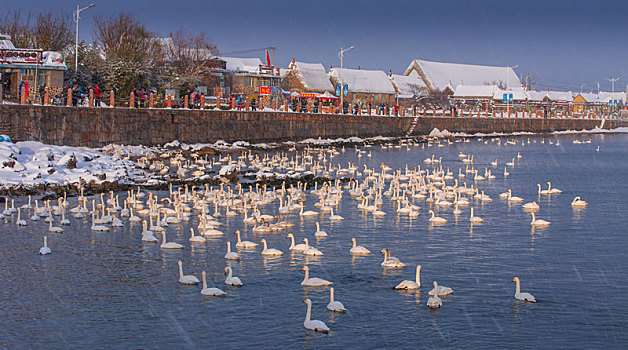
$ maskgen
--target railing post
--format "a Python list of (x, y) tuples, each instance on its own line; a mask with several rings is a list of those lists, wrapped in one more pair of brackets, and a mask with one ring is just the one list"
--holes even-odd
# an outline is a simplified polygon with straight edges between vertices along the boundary
[(149, 95), (149, 108), (154, 108), (154, 94), (151, 92)]
[(110, 96), (109, 103), (110, 107), (115, 107), (115, 93), (113, 89), (110, 92)]
[(205, 98), (203, 94), (201, 94), (200, 99), (200, 109), (203, 110), (205, 106)]
[(130, 95), (129, 106), (130, 108), (134, 108), (135, 104), (135, 96), (133, 92), (132, 91)]
[(188, 109), (189, 97), (190, 96), (186, 95), (184, 97), (184, 108), (187, 109)]
[(67, 98), (66, 100), (67, 106), (72, 106), (72, 88), (68, 88), (67, 93)]
[(90, 107), (94, 107), (94, 94), (93, 89), (91, 89), (89, 90), (88, 105)]
[(49, 88), (47, 87), (45, 87), (44, 98), (43, 104), (46, 105), (50, 104), (49, 103)]

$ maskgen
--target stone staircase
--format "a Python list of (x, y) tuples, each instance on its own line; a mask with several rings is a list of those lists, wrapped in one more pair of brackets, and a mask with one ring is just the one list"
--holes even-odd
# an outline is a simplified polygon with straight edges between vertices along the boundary
[(415, 128), (418, 123), (419, 117), (419, 115), (418, 115), (416, 116), (415, 116), (412, 122), (410, 127), (406, 133), (405, 137), (407, 137), (411, 136), (414, 131)]

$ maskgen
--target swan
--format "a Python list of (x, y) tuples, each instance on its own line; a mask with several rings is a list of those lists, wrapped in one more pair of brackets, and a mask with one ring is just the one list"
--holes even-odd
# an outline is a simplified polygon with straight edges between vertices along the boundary
[(309, 211), (304, 211), (302, 206), (300, 211), (299, 214), (301, 216), (314, 216), (319, 215), (319, 213), (315, 211), (307, 210)]
[(504, 167), (504, 175), (503, 173), (504, 177), (510, 176), (509, 175), (511, 174), (507, 171), (507, 167)]
[(289, 250), (290, 250), (298, 252), (303, 252), (307, 247), (306, 245), (302, 243), (298, 244), (295, 245), (295, 242), (294, 235), (291, 233), (286, 236), (286, 238), (291, 238), (291, 246), (290, 244)]
[(196, 243), (204, 243), (206, 242), (206, 238), (203, 238), (205, 237), (195, 235), (194, 230), (194, 228), (190, 228), (191, 234), (190, 241)]
[(396, 289), (403, 289), (412, 290), (417, 289), (421, 287), (420, 280), (420, 272), (423, 266), (419, 265), (418, 265), (416, 269), (415, 281), (405, 280), (401, 282), (393, 288)]
[(52, 217), (49, 222), (49, 232), (56, 233), (62, 233), (64, 232), (62, 228), (60, 227), (51, 226), (53, 222)]
[(147, 230), (147, 223), (144, 219), (142, 222), (143, 228), (142, 237), (142, 241), (153, 242), (158, 242), (158, 240), (154, 235), (152, 231)]
[(200, 282), (196, 276), (192, 275), (184, 275), (183, 272), (182, 263), (179, 259), (178, 263), (179, 273), (179, 283), (184, 284), (191, 285), (195, 285), (199, 283)]
[(540, 219), (536, 219), (534, 212), (530, 213), (530, 214), (532, 217), (531, 225), (534, 226), (546, 226), (550, 225), (551, 222)]
[(267, 247), (267, 243), (265, 239), (263, 239), (259, 242), (262, 243), (263, 243), (263, 250), (261, 254), (265, 256), (279, 256), (284, 255), (282, 254), (284, 253), (277, 249)]
[(102, 225), (96, 225), (95, 220), (95, 213), (92, 213), (92, 221), (91, 230), (95, 231), (99, 231), (104, 232), (110, 231), (110, 228), (106, 226)]
[(305, 242), (305, 247), (306, 245), (305, 251), (304, 249), (303, 254), (311, 256), (322, 256), (323, 254), (321, 251), (314, 247), (310, 247), (309, 244), (309, 242), (307, 238), (303, 238), (303, 240), (301, 241)]
[[(588, 203), (586, 201), (580, 200), (582, 199), (578, 196), (574, 198), (574, 199), (571, 203), (572, 207), (583, 207), (587, 206)], [(18, 210), (18, 214), (19, 216), (19, 212)]]
[(225, 234), (222, 231), (214, 229), (207, 229), (201, 232), (202, 237), (203, 236), (206, 237), (213, 237), (222, 236)]
[(238, 230), (236, 230), (234, 234), (238, 235), (237, 236), (237, 240), (236, 247), (242, 249), (247, 249), (254, 248), (258, 246), (258, 243), (255, 243), (251, 241), (246, 241), (248, 240), (243, 241), (241, 240), (240, 231)]
[(442, 305), (442, 300), (439, 298), (438, 293), (438, 289), (439, 291), (438, 285), (436, 281), (434, 281), (434, 288), (433, 290), (437, 292), (432, 296), (430, 297), (427, 302), (427, 306), (430, 308), (440, 308)]
[(547, 195), (552, 194), (548, 191), (550, 190), (543, 190), (541, 189), (541, 185), (539, 184), (537, 184), (538, 189), (538, 193), (539, 195), (542, 194)]
[(351, 238), (351, 240), (353, 244), (352, 248), (350, 249), (350, 253), (355, 254), (366, 255), (372, 253), (368, 249), (361, 245), (357, 245), (357, 243), (356, 238)]
[(133, 214), (133, 209), (134, 208), (130, 207), (130, 213), (129, 222), (139, 222), (143, 220), (138, 216)]
[(447, 222), (447, 220), (441, 217), (436, 217), (434, 212), (431, 210), (429, 210), (428, 213), (429, 215), (430, 213), (431, 217), (429, 220), (430, 223), (437, 224), (443, 224)]
[(316, 222), (316, 231), (314, 235), (319, 238), (323, 237), (327, 237), (328, 235), (325, 231), (321, 231), (320, 228), (319, 222)]
[(509, 202), (521, 202), (524, 200), (520, 197), (512, 196), (512, 192), (509, 188), (507, 198)]
[(203, 290), (202, 288), (201, 293), (202, 295), (211, 296), (225, 296), (226, 294), (225, 292), (218, 288), (213, 287), (211, 288), (207, 288), (206, 276), (206, 272), (204, 270), (202, 273)]
[(42, 255), (46, 255), (51, 253), (52, 252), (50, 248), (47, 245), (47, 236), (44, 236), (44, 243), (43, 247), (40, 248), (39, 253)]
[[(438, 285), (437, 289), (438, 288), (437, 292), (438, 296), (443, 296), (453, 294), (453, 289), (451, 288), (439, 285)], [(435, 289), (433, 289), (428, 292), (428, 295), (433, 296), (434, 296), (435, 292)]]
[(344, 219), (344, 217), (338, 215), (334, 215), (333, 209), (332, 207), (330, 212), (331, 214), (330, 216), (330, 220), (335, 221), (345, 220)]
[(303, 324), (305, 328), (311, 330), (325, 333), (329, 333), (330, 330), (328, 326), (323, 322), (319, 320), (312, 320), (310, 319), (311, 315), (311, 306), (312, 304), (310, 299), (303, 300), (305, 301), (303, 302), (307, 304), (307, 311), (305, 319)]
[(163, 249), (183, 249), (184, 247), (183, 245), (173, 242), (166, 242), (166, 232), (164, 231), (162, 235), (162, 244), (159, 246)]
[(225, 267), (225, 272), (224, 272), (227, 276), (225, 280), (225, 284), (228, 285), (240, 287), (243, 285), (241, 281), (238, 277), (233, 277), (232, 274), (232, 268), (230, 267)]
[(393, 256), (391, 256), (391, 253), (389, 249), (384, 248), (380, 251), (384, 254), (384, 261), (380, 265), (389, 268), (402, 268), (406, 266), (406, 265), (397, 258)]
[(475, 216), (474, 215), (474, 208), (471, 208), (470, 218), (470, 222), (473, 224), (481, 224), (483, 223), (483, 219), (479, 217)]
[(534, 302), (536, 302), (536, 299), (532, 294), (525, 292), (522, 293), (520, 290), (520, 281), (518, 277), (514, 277), (511, 281), (516, 282), (516, 286), (515, 299), (523, 301)]
[(547, 183), (548, 185), (548, 189), (547, 191), (551, 194), (557, 194), (562, 193), (562, 190), (555, 188), (551, 188), (551, 182), (548, 181)]
[(319, 278), (315, 277), (311, 278), (309, 278), (309, 268), (307, 265), (301, 268), (302, 272), (304, 269), (305, 273), (305, 277), (301, 283), (302, 286), (316, 287), (314, 286), (325, 286), (333, 284), (332, 282)]
[(330, 301), (327, 306), (327, 309), (331, 311), (342, 313), (346, 312), (346, 309), (342, 303), (334, 300), (334, 289), (332, 286), (330, 289)]
[(530, 202), (522, 205), (522, 206), (524, 209), (533, 210), (538, 210), (540, 208), (538, 204), (535, 202)]
[(231, 250), (231, 245), (230, 241), (227, 241), (227, 252), (224, 257), (225, 259), (232, 260), (239, 260), (240, 258), (241, 257), (237, 254), (239, 253), (233, 252)]
[(497, 159), (489, 164), (492, 166), (497, 167), (498, 165), (498, 159)]
[(18, 216), (17, 214), (16, 225), (19, 226), (26, 226), (27, 224), (25, 220), (23, 219), (21, 219), (21, 209), (19, 206), (17, 209)]

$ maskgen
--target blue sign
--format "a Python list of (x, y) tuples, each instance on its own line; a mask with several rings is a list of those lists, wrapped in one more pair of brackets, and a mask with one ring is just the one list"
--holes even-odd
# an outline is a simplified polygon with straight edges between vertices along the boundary
[(341, 92), (341, 87), (338, 83), (335, 88), (335, 92), (336, 96), (340, 96)]
[(504, 103), (508, 102), (508, 94), (503, 94), (503, 101)]
[(280, 87), (271, 87), (271, 94), (273, 95), (278, 94), (282, 91), (280, 91)]
[(348, 96), (348, 85), (346, 84), (344, 84), (343, 89), (343, 94), (345, 97)]
[(509, 97), (509, 102), (512, 103), (513, 101), (513, 94), (509, 94), (509, 95), (508, 99)]

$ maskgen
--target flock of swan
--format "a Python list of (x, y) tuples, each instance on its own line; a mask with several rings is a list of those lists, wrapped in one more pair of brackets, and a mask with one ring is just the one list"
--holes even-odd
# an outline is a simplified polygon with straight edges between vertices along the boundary
[[(277, 187), (236, 185), (171, 187), (163, 197), (156, 193), (139, 189), (128, 191), (125, 198), (112, 192), (91, 197), (82, 194), (75, 199), (64, 196), (55, 201), (33, 201), (29, 195), (28, 203), (16, 208), (14, 200), (6, 200), (1, 217), (17, 226), (28, 227), (41, 220), (45, 222), (49, 234), (62, 234), (66, 226), (73, 225), (72, 220), (91, 220), (91, 230), (105, 234), (117, 227), (123, 227), (132, 222), (141, 223), (142, 229), (135, 238), (147, 244), (155, 244), (165, 250), (187, 249), (187, 245), (210, 244), (207, 238), (233, 235), (234, 241), (227, 239), (224, 258), (227, 262), (244, 259), (240, 252), (253, 249), (266, 258), (281, 259), (285, 253), (279, 248), (270, 247), (267, 239), (274, 233), (288, 230), (296, 225), (286, 220), (297, 217), (310, 219), (303, 225), (312, 225), (312, 239), (334, 239), (334, 233), (322, 231), (319, 223), (345, 220), (338, 212), (339, 205), (345, 193), (354, 201), (356, 208), (368, 217), (379, 218), (392, 215), (419, 217), (427, 206), (428, 225), (447, 225), (448, 220), (435, 214), (439, 211), (451, 210), (457, 218), (469, 206), (468, 219), (471, 225), (484, 225), (484, 220), (477, 216), (472, 205), (494, 201), (481, 187), (483, 183), (495, 177), (487, 166), (482, 174), (475, 166), (475, 156), (459, 153), (458, 160), (461, 165), (457, 173), (443, 167), (443, 157), (433, 154), (420, 164), (395, 170), (382, 162), (378, 168), (370, 168), (366, 165), (359, 166), (350, 162), (345, 166), (333, 163), (333, 158), (341, 152), (353, 151), (332, 147), (321, 147), (289, 152), (279, 152), (275, 155), (244, 152), (237, 159), (229, 157), (218, 159), (234, 166), (247, 166), (268, 171), (275, 169), (289, 169), (320, 174), (335, 175), (337, 179), (311, 185), (306, 183), (286, 184)], [(206, 271), (201, 271), (201, 281), (193, 274), (185, 275), (183, 262), (178, 260), (178, 282), (185, 285), (202, 285), (200, 295), (222, 297), (229, 294), (216, 286), (208, 288)], [(552, 224), (535, 216), (542, 210), (536, 201), (524, 203), (525, 199), (513, 195), (512, 189), (498, 195), (505, 203), (518, 205), (531, 216), (530, 226), (547, 226)], [(287, 249), (290, 253), (316, 257), (324, 256), (324, 252), (310, 242), (308, 236), (298, 240), (292, 232), (280, 236), (290, 240)], [(253, 226), (250, 230), (253, 235), (265, 234), (264, 238), (254, 241), (242, 240), (243, 233), (239, 230), (225, 232), (223, 219), (227, 217)], [(427, 307), (440, 308), (443, 304), (441, 297), (453, 293), (453, 289), (433, 282), (433, 289), (428, 292)], [(310, 267), (303, 265), (300, 270), (304, 272), (302, 287), (328, 287), (334, 283), (322, 278), (310, 276)], [(409, 266), (393, 255), (391, 248), (381, 247), (383, 257), (382, 268), (400, 269)], [(324, 322), (311, 319), (312, 300), (306, 299), (307, 308), (304, 328), (328, 333), (329, 328)], [(417, 265), (414, 280), (403, 280), (393, 288), (402, 290), (420, 290), (422, 265)], [(372, 253), (367, 247), (358, 244), (355, 236), (347, 244), (346, 254), (367, 255)], [(168, 241), (167, 234), (180, 232), (185, 223), (190, 226), (188, 243)], [(226, 266), (224, 285), (243, 288), (244, 282), (234, 275), (233, 267)], [(521, 301), (536, 302), (536, 298), (529, 293), (520, 291), (520, 278), (515, 277), (511, 280), (516, 283), (514, 297)], [(334, 299), (334, 288), (329, 288), (330, 298), (327, 310), (342, 313), (348, 311), (342, 303)], [(556, 188), (548, 180), (546, 190), (539, 183), (537, 197), (559, 195), (562, 191)], [(518, 152), (504, 168), (503, 176), (508, 177), (522, 155)], [(419, 146), (411, 141), (380, 145), (383, 149)], [(39, 254), (46, 255), (53, 253), (46, 234)], [(571, 203), (574, 208), (584, 208), (588, 204), (579, 197), (575, 197)], [(370, 158), (372, 150), (361, 149), (356, 146), (355, 151), (359, 158), (366, 154)], [(391, 203), (392, 209), (383, 210), (385, 201)], [(500, 162), (497, 158), (490, 166), (496, 168)], [(341, 183), (340, 177), (351, 178)]]

